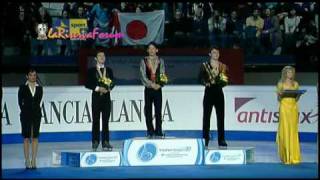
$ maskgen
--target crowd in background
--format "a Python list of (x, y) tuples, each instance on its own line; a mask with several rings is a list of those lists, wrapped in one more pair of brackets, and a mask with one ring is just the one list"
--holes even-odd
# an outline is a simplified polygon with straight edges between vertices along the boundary
[[(98, 26), (104, 32), (112, 32), (114, 25), (114, 21), (118, 12), (147, 12), (155, 10), (165, 10), (165, 39), (162, 45), (166, 47), (209, 47), (217, 45), (222, 48), (241, 48), (245, 50), (246, 55), (278, 55), (294, 53), (298, 49), (310, 55), (310, 58), (316, 58), (316, 49), (319, 42), (319, 4), (315, 2), (263, 2), (259, 3), (255, 2), (205, 2), (201, 3), (181, 2), (177, 2), (173, 3), (169, 2), (147, 2), (141, 3), (137, 2), (101, 3), (84, 2), (50, 3), (33, 2), (29, 3), (8, 3), (5, 8), (4, 15), (4, 28), (2, 28), (2, 36), (4, 40), (1, 46), (15, 46), (19, 47), (19, 53), (23, 55), (64, 55), (68, 56), (77, 55), (79, 47), (84, 47), (105, 46), (103, 47), (121, 46), (121, 42), (116, 45), (111, 39), (103, 40), (98, 39), (86, 41), (53, 40), (41, 41), (36, 40), (37, 36), (36, 27), (38, 23), (46, 23), (50, 28), (55, 19), (82, 18), (87, 19), (89, 31)], [(56, 5), (54, 11), (49, 5)]]

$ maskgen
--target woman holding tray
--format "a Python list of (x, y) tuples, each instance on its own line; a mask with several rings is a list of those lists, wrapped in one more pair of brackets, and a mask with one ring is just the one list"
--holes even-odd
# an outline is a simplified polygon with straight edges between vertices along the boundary
[(298, 90), (299, 86), (298, 82), (294, 79), (295, 75), (295, 71), (294, 67), (289, 66), (285, 66), (282, 70), (281, 78), (277, 85), (277, 92), (279, 104), (279, 122), (277, 134), (276, 138), (276, 142), (278, 146), (278, 152), (281, 161), (285, 164), (296, 164), (300, 163), (301, 159), (300, 148), (298, 133), (298, 126), (299, 122), (298, 117), (298, 100), (300, 95), (295, 96), (289, 95), (289, 96), (284, 92), (287, 90)]

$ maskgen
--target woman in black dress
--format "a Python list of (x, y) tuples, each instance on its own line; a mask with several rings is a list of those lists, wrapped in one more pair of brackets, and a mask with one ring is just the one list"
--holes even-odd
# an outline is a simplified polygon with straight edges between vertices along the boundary
[[(28, 70), (27, 75), (26, 74), (27, 79), (26, 83), (19, 87), (18, 96), (18, 101), (21, 112), (20, 114), (20, 118), (22, 133), (23, 138), (24, 136), (24, 147), (25, 165), (27, 169), (36, 169), (36, 160), (38, 144), (38, 139), (40, 126), (41, 116), (42, 116), (41, 112), (41, 108), (40, 106), (43, 94), (43, 89), (37, 82), (37, 72), (32, 68)], [(29, 155), (29, 149), (30, 139), (32, 142), (32, 158), (30, 162)]]

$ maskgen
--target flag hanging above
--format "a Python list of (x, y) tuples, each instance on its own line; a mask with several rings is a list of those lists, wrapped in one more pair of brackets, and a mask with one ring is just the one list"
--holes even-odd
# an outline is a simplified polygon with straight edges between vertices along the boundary
[(164, 14), (164, 10), (160, 10), (151, 12), (133, 13), (120, 13), (118, 14), (120, 25), (120, 30), (123, 35), (122, 42), (123, 45), (146, 45), (151, 42), (154, 42), (158, 44), (162, 43), (164, 39), (164, 21), (165, 19)]

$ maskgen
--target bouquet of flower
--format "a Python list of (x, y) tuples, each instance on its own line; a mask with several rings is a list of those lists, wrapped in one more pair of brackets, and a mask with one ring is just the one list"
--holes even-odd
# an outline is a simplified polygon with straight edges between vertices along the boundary
[(104, 77), (100, 77), (102, 78), (99, 78), (98, 83), (99, 81), (99, 86), (106, 88), (107, 90), (111, 90), (114, 86), (114, 84), (112, 80), (108, 78)]
[(228, 78), (225, 73), (220, 73), (216, 76), (215, 80), (216, 84), (222, 87), (226, 86), (228, 83)]
[(162, 73), (161, 73), (158, 78), (156, 83), (162, 86), (168, 83), (168, 78), (166, 74)]

